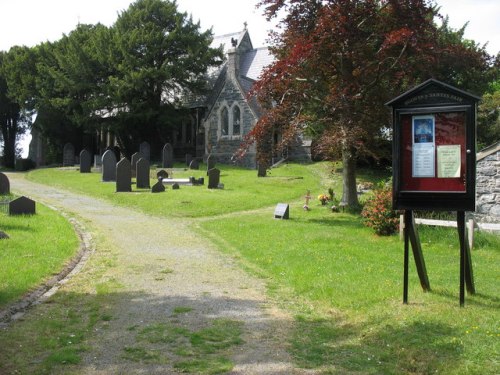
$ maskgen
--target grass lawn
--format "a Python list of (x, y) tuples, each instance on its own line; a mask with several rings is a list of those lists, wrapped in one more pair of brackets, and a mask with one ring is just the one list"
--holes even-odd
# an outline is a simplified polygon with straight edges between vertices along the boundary
[[(397, 236), (379, 237), (362, 225), (359, 215), (347, 213), (333, 213), (317, 202), (316, 196), (331, 186), (340, 195), (340, 174), (331, 172), (327, 164), (320, 163), (308, 166), (288, 165), (273, 170), (270, 178), (257, 179), (255, 171), (223, 167), (221, 175), (225, 190), (209, 190), (205, 187), (183, 187), (178, 191), (168, 189), (166, 193), (152, 194), (147, 191), (136, 191), (132, 193), (115, 193), (115, 184), (101, 183), (99, 174), (80, 174), (74, 170), (47, 169), (30, 172), (27, 177), (35, 181), (68, 188), (157, 215), (193, 218), (192, 223), (223, 251), (239, 259), (242, 266), (268, 280), (270, 294), (295, 316), (295, 328), (289, 340), (291, 352), (296, 363), (305, 368), (321, 369), (325, 374), (496, 374), (500, 373), (500, 305), (499, 286), (500, 237), (478, 232), (472, 256), (477, 295), (466, 297), (466, 306), (460, 309), (458, 298), (459, 257), (458, 236), (453, 229), (423, 227), (419, 229), (432, 290), (426, 294), (421, 290), (414, 266), (410, 268), (409, 305), (402, 305), (403, 244)], [(273, 209), (277, 202), (290, 203), (290, 220), (273, 220)], [(205, 172), (176, 170), (173, 177), (203, 177)], [(302, 208), (306, 189), (312, 191), (311, 211), (305, 212)], [(364, 173), (361, 178), (370, 181), (385, 178), (375, 173)]]
[(9, 235), (9, 239), (0, 240), (0, 308), (13, 301), (17, 300), (28, 291), (40, 285), (43, 281), (47, 280), (62, 269), (65, 263), (75, 255), (79, 247), (79, 242), (71, 224), (57, 212), (37, 203), (35, 215), (8, 216), (6, 213), (0, 212), (0, 229)]

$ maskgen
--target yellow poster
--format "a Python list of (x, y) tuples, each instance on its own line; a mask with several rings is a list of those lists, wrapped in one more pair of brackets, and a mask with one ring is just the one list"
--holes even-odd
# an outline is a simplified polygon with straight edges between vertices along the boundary
[(438, 178), (456, 178), (460, 177), (461, 169), (461, 154), (460, 156), (461, 146), (459, 145), (445, 145), (437, 147), (437, 160)]

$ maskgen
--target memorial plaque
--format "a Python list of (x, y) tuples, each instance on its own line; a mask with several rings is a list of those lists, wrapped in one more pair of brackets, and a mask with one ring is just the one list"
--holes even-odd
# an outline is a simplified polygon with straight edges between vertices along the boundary
[(166, 190), (165, 187), (162, 182), (162, 178), (159, 178), (157, 183), (155, 183), (152, 187), (151, 192), (154, 193), (158, 193), (163, 192)]
[(70, 143), (66, 143), (63, 148), (63, 166), (74, 166), (75, 162), (75, 150), (74, 146)]
[(173, 166), (173, 149), (171, 144), (170, 143), (166, 143), (163, 148), (162, 153), (162, 167), (165, 168), (172, 168)]
[(8, 178), (4, 173), (0, 172), (0, 195), (3, 195), (10, 194), (10, 183)]
[(150, 188), (150, 167), (149, 162), (148, 160), (144, 158), (140, 158), (137, 162), (136, 167), (136, 187), (139, 188)]
[(132, 178), (131, 175), (131, 163), (126, 158), (122, 158), (116, 165), (116, 192), (132, 192), (131, 185)]
[(289, 205), (284, 203), (278, 203), (275, 209), (274, 214), (274, 218), (281, 219), (289, 219)]
[(192, 160), (189, 165), (189, 169), (194, 170), (199, 170), (199, 163), (197, 159), (192, 159)]
[(133, 154), (131, 158), (131, 167), (132, 177), (136, 178), (136, 169), (137, 163), (140, 158), (143, 158), (143, 155), (139, 152), (137, 152)]
[(139, 151), (148, 162), (152, 161), (151, 160), (150, 157), (151, 149), (150, 145), (148, 142), (144, 141), (139, 146)]
[(80, 153), (80, 173), (90, 173), (91, 171), (91, 153), (84, 149)]
[(216, 168), (215, 168), (208, 170), (208, 189), (217, 189), (219, 185), (220, 179), (220, 170)]
[(14, 200), (9, 203), (9, 215), (32, 215), (36, 213), (35, 201), (32, 200), (24, 196), (22, 196)]
[(102, 159), (102, 181), (106, 182), (115, 181), (116, 181), (116, 168), (117, 160), (115, 154), (113, 150), (108, 150), (103, 154)]

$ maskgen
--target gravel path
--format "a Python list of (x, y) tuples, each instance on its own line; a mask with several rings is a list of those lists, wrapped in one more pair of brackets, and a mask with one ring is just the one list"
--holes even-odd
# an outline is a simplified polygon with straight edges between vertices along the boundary
[[(100, 253), (100, 240), (110, 244), (113, 249), (113, 263), (106, 272), (105, 277), (115, 280), (120, 287), (110, 300), (113, 319), (106, 330), (98, 330), (90, 339), (91, 348), (86, 354), (81, 367), (81, 374), (176, 374), (170, 364), (141, 364), (123, 360), (123, 348), (134, 344), (136, 333), (127, 328), (155, 323), (178, 324), (194, 328), (206, 326), (212, 319), (223, 318), (244, 322), (243, 344), (234, 347), (231, 360), (235, 363), (232, 374), (301, 374), (310, 372), (294, 368), (285, 349), (285, 338), (291, 323), (291, 319), (266, 298), (264, 282), (242, 271), (232, 259), (217, 252), (209, 242), (192, 232), (186, 220), (153, 217), (128, 209), (114, 206), (104, 201), (79, 195), (27, 181), (20, 175), (10, 173), (9, 177), (12, 190), (54, 207), (75, 217), (85, 225), (94, 239), (95, 251), (78, 276), (61, 288), (81, 288), (86, 278), (81, 275), (90, 272), (98, 259), (110, 255)], [(176, 314), (174, 308), (186, 308), (187, 312), (183, 314)]]

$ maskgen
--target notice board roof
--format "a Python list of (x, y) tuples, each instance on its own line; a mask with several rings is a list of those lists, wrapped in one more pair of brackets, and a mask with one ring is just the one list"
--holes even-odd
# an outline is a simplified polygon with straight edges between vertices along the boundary
[(386, 103), (387, 106), (396, 107), (412, 107), (439, 105), (441, 106), (470, 104), (472, 102), (478, 102), (482, 98), (434, 79), (430, 79), (402, 94)]

